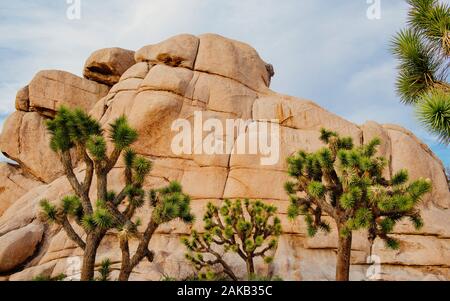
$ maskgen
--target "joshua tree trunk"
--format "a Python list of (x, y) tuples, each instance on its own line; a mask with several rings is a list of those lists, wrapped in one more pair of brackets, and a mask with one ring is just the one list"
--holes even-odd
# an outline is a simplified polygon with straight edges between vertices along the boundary
[(101, 241), (100, 236), (96, 233), (91, 233), (87, 235), (86, 243), (86, 247), (84, 253), (81, 274), (81, 281), (90, 281), (94, 279), (94, 273), (96, 256), (97, 250)]
[(132, 270), (129, 265), (128, 267), (122, 267), (122, 268), (119, 275), (118, 281), (128, 281), (132, 271)]
[(343, 237), (341, 234), (341, 230), (343, 229), (344, 225), (338, 222), (337, 224), (339, 237), (338, 244), (337, 256), (336, 277), (336, 281), (349, 281), (350, 263), (351, 250), (352, 240), (352, 235), (351, 231), (347, 236)]
[(248, 278), (250, 279), (255, 273), (254, 265), (252, 256), (250, 255), (248, 255), (248, 257), (246, 261), (247, 271)]
[(155, 231), (159, 225), (152, 219), (149, 223), (146, 230), (140, 239), (138, 247), (135, 253), (131, 259), (130, 256), (128, 240), (125, 239), (121, 241), (120, 245), (122, 253), (122, 263), (120, 272), (119, 277), (119, 281), (128, 281), (132, 271), (144, 258), (147, 258), (150, 262), (153, 261), (153, 254), (148, 248), (149, 243)]
[(131, 265), (131, 261), (130, 256), (128, 239), (124, 238), (120, 240), (120, 246), (122, 253), (122, 257), (121, 268), (118, 280), (121, 281), (128, 281), (130, 275), (132, 270)]

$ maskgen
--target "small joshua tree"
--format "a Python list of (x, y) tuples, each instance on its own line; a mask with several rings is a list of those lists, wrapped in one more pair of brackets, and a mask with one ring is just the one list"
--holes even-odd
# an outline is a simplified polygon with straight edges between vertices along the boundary
[[(48, 122), (48, 128), (51, 135), (50, 147), (59, 155), (67, 178), (75, 194), (64, 197), (59, 205), (55, 205), (46, 200), (41, 201), (41, 217), (51, 223), (57, 223), (64, 229), (69, 238), (75, 242), (84, 252), (81, 273), (81, 281), (93, 280), (97, 249), (108, 231), (119, 230), (122, 247), (123, 235), (134, 234), (139, 240), (139, 247), (130, 266), (122, 249), (123, 259), (120, 280), (127, 280), (132, 269), (144, 258), (152, 259), (152, 252), (147, 248), (153, 231), (153, 218), (150, 222), (143, 236), (137, 232), (139, 220), (132, 222), (136, 210), (145, 204), (145, 193), (142, 187), (145, 179), (151, 169), (151, 162), (145, 158), (136, 154), (130, 147), (137, 139), (137, 132), (129, 126), (125, 116), (120, 117), (109, 125), (109, 139), (113, 146), (111, 153), (107, 155), (107, 144), (104, 132), (98, 122), (81, 110), (70, 110), (66, 108), (61, 108), (54, 119)], [(122, 154), (125, 163), (124, 174), (126, 183), (119, 193), (108, 191), (108, 175), (116, 164)], [(75, 174), (72, 155), (75, 151), (86, 165), (84, 178), (81, 183)], [(97, 193), (93, 203), (89, 195), (94, 174), (96, 178)], [(71, 222), (77, 223), (87, 236), (84, 240), (75, 230)], [(182, 205), (184, 209), (183, 216), (187, 216), (189, 209), (189, 200), (187, 197)], [(168, 221), (168, 216), (160, 216), (161, 220)]]
[(386, 165), (386, 160), (381, 157), (375, 157), (377, 147), (380, 143), (380, 139), (374, 139), (366, 145), (355, 147), (351, 138), (341, 138), (337, 133), (321, 129), (321, 140), (328, 146), (314, 153), (306, 153), (301, 151), (288, 159), (288, 173), (294, 180), (286, 183), (285, 188), (289, 195), (291, 202), (288, 214), (291, 219), (303, 213), (309, 235), (314, 236), (320, 230), (330, 232), (330, 225), (322, 219), (323, 212), (334, 219), (339, 233), (337, 256), (336, 280), (345, 281), (349, 279), (352, 231), (362, 229), (368, 229), (369, 238), (372, 242), (377, 236), (385, 241), (387, 247), (394, 249), (399, 248), (399, 242), (387, 234), (392, 232), (395, 224), (403, 218), (409, 218), (417, 230), (422, 227), (423, 223), (417, 206), (425, 194), (431, 190), (431, 184), (429, 180), (420, 179), (408, 184), (408, 172), (404, 170), (399, 171), (389, 180), (383, 179), (382, 172)]
[(108, 258), (102, 261), (100, 266), (99, 273), (100, 274), (98, 278), (95, 280), (100, 281), (110, 281), (111, 267), (111, 260)]
[(190, 261), (199, 272), (206, 270), (208, 274), (212, 272), (209, 270), (215, 266), (221, 266), (224, 273), (237, 282), (238, 278), (232, 269), (225, 261), (219, 248), (222, 248), (224, 252), (233, 252), (238, 254), (246, 264), (247, 276), (249, 279), (255, 275), (254, 259), (259, 257), (264, 258), (266, 263), (270, 263), (273, 259), (267, 253), (276, 249), (277, 245), (277, 239), (281, 232), (281, 223), (278, 217), (275, 216), (277, 209), (273, 206), (265, 204), (261, 201), (237, 200), (233, 202), (226, 200), (220, 208), (209, 202), (206, 213), (203, 219), (205, 223), (205, 233), (200, 234), (194, 230), (189, 238), (184, 238), (183, 242), (189, 251), (185, 257)]

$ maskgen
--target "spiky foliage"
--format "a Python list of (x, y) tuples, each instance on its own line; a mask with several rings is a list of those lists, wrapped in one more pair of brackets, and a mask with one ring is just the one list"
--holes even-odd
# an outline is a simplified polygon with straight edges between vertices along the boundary
[(96, 280), (99, 281), (110, 281), (111, 267), (112, 263), (110, 259), (109, 258), (105, 258), (101, 263), (99, 270), (98, 269), (99, 275)]
[(80, 109), (71, 110), (65, 107), (61, 107), (58, 111), (54, 119), (47, 122), (47, 127), (51, 135), (51, 140), (50, 145), (54, 151), (65, 151), (71, 149), (77, 144), (86, 144), (91, 137), (97, 135), (102, 135), (102, 130), (100, 124), (94, 119)]
[(203, 234), (193, 231), (190, 237), (182, 240), (188, 251), (186, 258), (191, 261), (194, 267), (203, 275), (207, 276), (212, 273), (214, 266), (221, 266), (222, 272), (228, 275), (231, 279), (236, 280), (238, 279), (232, 269), (226, 262), (221, 252), (234, 252), (246, 263), (247, 271), (247, 278), (250, 279), (255, 274), (254, 265), (254, 260), (259, 257), (263, 258), (266, 263), (270, 263), (273, 258), (268, 254), (275, 250), (278, 242), (277, 238), (281, 233), (281, 223), (278, 217), (275, 216), (277, 210), (274, 206), (266, 204), (261, 201), (237, 200), (233, 202), (226, 199), (220, 208), (209, 202), (206, 213), (203, 218), (205, 230)]
[[(121, 116), (110, 124), (107, 131), (103, 131), (99, 123), (87, 114), (78, 109), (72, 110), (62, 107), (57, 113), (53, 120), (48, 121), (48, 129), (51, 135), (51, 147), (59, 155), (67, 177), (74, 191), (74, 195), (66, 196), (57, 204), (45, 200), (41, 201), (41, 218), (51, 223), (55, 223), (61, 226), (72, 240), (88, 254), (83, 259), (82, 280), (92, 280), (94, 276), (95, 255), (97, 249), (105, 235), (114, 229), (118, 230), (121, 246), (128, 248), (128, 239), (134, 238), (139, 240), (140, 246), (132, 263), (123, 260), (123, 269), (127, 270), (128, 275), (135, 266), (145, 257), (152, 259), (152, 254), (148, 249), (148, 243), (155, 228), (160, 224), (179, 217), (188, 222), (194, 218), (190, 214), (189, 197), (182, 193), (180, 184), (173, 183), (160, 191), (154, 192), (157, 200), (151, 199), (150, 204), (155, 207), (145, 233), (141, 234), (138, 229), (141, 224), (140, 219), (134, 218), (136, 210), (144, 206), (147, 195), (143, 188), (143, 184), (152, 167), (152, 163), (144, 157), (138, 155), (130, 147), (137, 139), (137, 131), (130, 127), (125, 116)], [(108, 175), (116, 164), (122, 154), (125, 165), (124, 171), (125, 185), (121, 191), (117, 192), (108, 190)], [(81, 183), (75, 174), (72, 157), (75, 152), (86, 164), (84, 179)], [(94, 174), (97, 179), (97, 195), (95, 203), (89, 198)], [(86, 235), (85, 239), (72, 227), (72, 221), (80, 225)], [(105, 272), (109, 262), (105, 261), (101, 271)], [(129, 254), (129, 250), (122, 249), (124, 258)], [(108, 152), (108, 141), (112, 147), (112, 151)], [(121, 280), (128, 280), (127, 276)]]
[(449, 115), (450, 99), (450, 86), (447, 80), (450, 63), (450, 6), (437, 0), (406, 0), (410, 7), (408, 18), (408, 27), (397, 34), (393, 40), (392, 51), (399, 61), (399, 73), (397, 81), (397, 91), (404, 103), (415, 105), (419, 119), (431, 133), (436, 134), (444, 144), (448, 144), (450, 140), (450, 119)]
[(429, 132), (433, 133), (439, 137), (441, 141), (448, 145), (450, 141), (450, 90), (446, 91), (438, 89), (435, 89), (422, 96), (421, 103), (417, 108), (418, 119)]
[(308, 234), (313, 237), (319, 231), (330, 232), (330, 225), (323, 218), (323, 212), (335, 220), (339, 230), (341, 238), (347, 238), (351, 248), (351, 231), (362, 229), (368, 229), (369, 239), (373, 241), (377, 237), (384, 240), (387, 247), (398, 248), (399, 244), (393, 237), (389, 236), (397, 222), (404, 218), (409, 218), (418, 230), (423, 224), (417, 206), (425, 194), (431, 190), (431, 184), (430, 180), (421, 179), (408, 183), (408, 174), (407, 170), (401, 170), (392, 176), (392, 180), (386, 180), (382, 175), (387, 162), (384, 158), (376, 156), (377, 147), (380, 143), (380, 139), (375, 139), (364, 145), (355, 147), (350, 138), (342, 138), (336, 133), (322, 129), (321, 140), (328, 146), (314, 153), (299, 152), (288, 159), (288, 171), (292, 180), (285, 184), (285, 188), (292, 202), (287, 212), (290, 218), (295, 218), (300, 215), (304, 216)]
[(177, 182), (171, 182), (167, 187), (154, 191), (150, 192), (151, 201), (154, 205), (154, 208), (152, 216), (156, 223), (161, 224), (168, 222), (174, 219), (178, 218), (187, 223), (193, 223), (194, 217), (190, 212), (190, 197), (182, 192), (182, 186)]
[(64, 274), (60, 274), (54, 277), (49, 276), (40, 274), (42, 275), (35, 276), (32, 280), (33, 281), (41, 282), (56, 281), (63, 281), (68, 277)]
[(121, 150), (125, 149), (136, 141), (138, 137), (137, 131), (130, 127), (125, 116), (121, 116), (112, 123), (110, 124), (111, 130), (110, 138), (117, 148)]

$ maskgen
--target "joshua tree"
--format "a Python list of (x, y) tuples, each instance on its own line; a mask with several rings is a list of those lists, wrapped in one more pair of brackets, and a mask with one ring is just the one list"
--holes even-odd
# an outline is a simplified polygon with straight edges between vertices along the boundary
[[(58, 206), (46, 200), (41, 201), (42, 212), (41, 216), (46, 220), (61, 225), (70, 239), (74, 241), (84, 252), (81, 273), (81, 281), (94, 280), (94, 269), (97, 250), (106, 233), (114, 228), (119, 229), (121, 236), (121, 246), (124, 235), (135, 234), (140, 241), (138, 250), (131, 266), (131, 270), (145, 257), (151, 258), (151, 253), (148, 249), (148, 244), (151, 237), (153, 224), (151, 220), (144, 235), (140, 235), (136, 230), (139, 224), (131, 221), (137, 209), (144, 205), (145, 193), (142, 188), (145, 178), (151, 170), (151, 162), (135, 153), (130, 147), (137, 139), (137, 132), (129, 126), (125, 116), (120, 117), (109, 125), (109, 139), (112, 145), (111, 154), (107, 154), (107, 140), (99, 123), (81, 110), (70, 110), (66, 108), (61, 108), (53, 120), (48, 121), (48, 129), (51, 135), (50, 147), (59, 155), (67, 178), (75, 194), (64, 197)], [(116, 164), (123, 152), (125, 166), (124, 173), (126, 184), (119, 193), (108, 191), (108, 175)], [(75, 175), (72, 154), (76, 152), (86, 165), (83, 182)], [(89, 194), (95, 173), (97, 193), (94, 206)], [(86, 234), (85, 240), (77, 233), (71, 223), (73, 219)], [(124, 260), (121, 271), (127, 274), (131, 273), (128, 262)], [(185, 210), (189, 210), (189, 199), (184, 205)], [(121, 273), (121, 280), (129, 279)], [(122, 211), (118, 207), (126, 207)]]
[(247, 276), (249, 280), (255, 275), (254, 259), (259, 257), (264, 258), (266, 263), (270, 263), (273, 259), (267, 253), (276, 249), (277, 245), (277, 238), (281, 233), (281, 224), (279, 218), (275, 216), (277, 209), (273, 206), (265, 204), (261, 201), (237, 200), (233, 202), (226, 200), (220, 208), (209, 202), (206, 213), (203, 219), (205, 223), (205, 233), (201, 234), (195, 231), (192, 232), (191, 237), (182, 239), (189, 252), (186, 254), (186, 258), (191, 261), (195, 268), (200, 272), (206, 269), (208, 274), (212, 272), (209, 269), (215, 266), (221, 266), (224, 273), (237, 282), (238, 278), (232, 269), (226, 262), (219, 248), (226, 252), (235, 252), (246, 262)]
[[(129, 206), (125, 211), (124, 215), (128, 220), (123, 221), (119, 230), (120, 247), (122, 252), (122, 264), (119, 277), (120, 282), (128, 280), (133, 269), (145, 258), (152, 262), (154, 254), (148, 250), (148, 245), (154, 233), (158, 226), (178, 218), (187, 223), (191, 223), (194, 219), (193, 215), (190, 212), (190, 197), (182, 192), (182, 188), (180, 184), (176, 182), (172, 182), (167, 187), (157, 190), (151, 190), (149, 194), (150, 205), (153, 209), (150, 219), (144, 233), (139, 233), (136, 226), (139, 226), (140, 222), (135, 223), (131, 222), (130, 218), (133, 214), (134, 209), (143, 205), (143, 195), (139, 192), (140, 197), (133, 202), (130, 202)], [(129, 239), (137, 236), (139, 240), (139, 244), (133, 256), (131, 256), (129, 246)], [(129, 174), (131, 177), (131, 168)]]
[(384, 240), (387, 247), (394, 249), (399, 249), (399, 242), (388, 234), (392, 232), (396, 223), (405, 217), (410, 219), (417, 230), (424, 225), (416, 205), (420, 202), (423, 195), (430, 191), (431, 185), (429, 180), (420, 179), (408, 184), (408, 172), (404, 170), (399, 171), (389, 181), (382, 177), (382, 173), (387, 161), (381, 157), (375, 157), (377, 147), (380, 143), (380, 139), (374, 139), (366, 145), (355, 147), (351, 138), (341, 138), (337, 133), (325, 130), (321, 130), (321, 140), (328, 146), (314, 153), (299, 152), (288, 159), (288, 173), (293, 180), (286, 183), (285, 188), (290, 197), (291, 203), (288, 213), (291, 219), (303, 214), (306, 222), (308, 234), (313, 237), (320, 230), (330, 232), (330, 226), (322, 217), (324, 212), (336, 222), (338, 233), (336, 280), (345, 281), (349, 279), (352, 231), (362, 229), (368, 229), (369, 235), (368, 239), (373, 242), (377, 236)]
[(447, 80), (450, 60), (450, 6), (437, 0), (406, 0), (411, 7), (408, 18), (408, 27), (397, 34), (393, 41), (393, 52), (399, 60), (399, 75), (397, 81), (397, 91), (404, 103), (416, 105), (419, 119), (430, 132), (437, 134), (441, 141), (446, 144), (450, 143), (450, 85)]
[[(114, 221), (112, 216), (105, 207), (108, 200), (107, 185), (107, 176), (117, 162), (123, 150), (130, 146), (137, 138), (137, 132), (128, 125), (127, 121), (123, 116), (110, 125), (110, 138), (114, 145), (112, 153), (108, 156), (106, 140), (103, 136), (103, 131), (99, 123), (81, 110), (70, 110), (64, 107), (59, 109), (54, 119), (47, 122), (47, 126), (51, 136), (50, 147), (58, 154), (64, 169), (65, 174), (75, 194), (62, 199), (59, 208), (45, 200), (41, 200), (42, 216), (50, 222), (55, 222), (61, 225), (70, 239), (74, 241), (84, 252), (81, 274), (81, 281), (93, 280), (96, 253), (100, 243), (107, 231), (113, 227)], [(73, 157), (74, 151), (80, 155), (86, 166), (83, 182), (79, 180), (74, 172)], [(89, 195), (94, 174), (97, 179), (97, 207), (94, 207)], [(74, 217), (75, 221), (86, 231), (86, 237), (84, 241), (74, 229), (69, 220), (70, 217)], [(112, 201), (119, 203), (122, 194)]]

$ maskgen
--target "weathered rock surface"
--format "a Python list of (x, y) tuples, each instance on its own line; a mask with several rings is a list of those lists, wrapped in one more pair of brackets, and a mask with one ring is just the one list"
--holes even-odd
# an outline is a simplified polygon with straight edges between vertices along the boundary
[(29, 178), (24, 175), (20, 167), (18, 166), (6, 163), (0, 163), (0, 216), (16, 201), (30, 190), (42, 184), (43, 183)]
[(215, 74), (232, 79), (250, 88), (263, 93), (269, 85), (271, 74), (267, 69), (266, 64), (259, 56), (255, 49), (244, 43), (228, 39), (218, 35), (212, 34), (200, 35), (200, 44), (194, 69), (198, 71)]
[(26, 261), (34, 252), (43, 235), (44, 227), (39, 224), (29, 224), (23, 228), (12, 231), (0, 237), (0, 272), (2, 273), (10, 271), (18, 267)]
[(108, 93), (109, 87), (105, 85), (96, 82), (81, 78), (77, 76), (67, 72), (55, 70), (47, 70), (37, 73), (29, 85), (29, 105), (31, 109), (52, 117), (57, 109), (62, 106), (71, 107), (77, 107), (82, 109), (88, 111), (95, 105), (97, 101)]
[(116, 84), (125, 71), (135, 64), (134, 55), (135, 55), (134, 51), (118, 48), (106, 48), (95, 51), (87, 60), (84, 67), (83, 74), (85, 78), (110, 86)]
[(15, 103), (15, 106), (16, 110), (25, 111), (25, 112), (29, 111), (29, 107), (30, 103), (29, 98), (29, 87), (27, 86), (25, 86), (17, 92)]
[(174, 67), (183, 67), (193, 69), (195, 61), (197, 56), (200, 38), (187, 34), (182, 34), (171, 38), (158, 44), (145, 46), (136, 52), (135, 59), (138, 62), (148, 62), (154, 64), (162, 63)]
[[(105, 127), (116, 118), (125, 114), (140, 135), (135, 147), (138, 153), (152, 159), (154, 166), (144, 188), (156, 188), (178, 179), (192, 199), (192, 209), (198, 220), (191, 228), (202, 230), (201, 218), (209, 201), (218, 204), (225, 198), (257, 198), (277, 205), (284, 231), (273, 264), (268, 268), (258, 264), (258, 271), (270, 272), (287, 280), (334, 280), (337, 231), (334, 226), (330, 235), (321, 234), (314, 238), (307, 238), (303, 219), (290, 222), (287, 218), (288, 198), (282, 187), (286, 179), (286, 157), (299, 150), (314, 151), (324, 146), (319, 139), (319, 128), (326, 127), (352, 137), (357, 145), (378, 136), (383, 141), (378, 153), (392, 160), (384, 175), (389, 178), (399, 169), (408, 168), (412, 180), (422, 177), (430, 178), (434, 185), (433, 191), (423, 202), (421, 211), (426, 225), (418, 233), (406, 222), (399, 224), (394, 232), (402, 242), (400, 250), (395, 252), (384, 249), (381, 241), (376, 241), (372, 252), (380, 258), (381, 273), (379, 278), (389, 280), (450, 280), (450, 218), (450, 194), (440, 160), (411, 133), (400, 127), (368, 122), (361, 127), (327, 111), (311, 101), (275, 93), (268, 88), (274, 68), (262, 60), (254, 49), (246, 44), (209, 34), (203, 36), (180, 35), (157, 44), (146, 46), (135, 53), (135, 62), (120, 56), (109, 56), (102, 50), (89, 60), (117, 66), (128, 66), (126, 70), (116, 68), (117, 73), (108, 73), (108, 79), (120, 77), (107, 94), (102, 85), (84, 79), (72, 81), (72, 87), (58, 99), (69, 105), (77, 105), (72, 100), (80, 101)], [(17, 231), (30, 231), (39, 223), (36, 219), (39, 201), (44, 198), (55, 202), (71, 191), (52, 152), (47, 148), (48, 138), (43, 123), (42, 111), (29, 112), (37, 102), (30, 83), (30, 109), (20, 100), (17, 110), (7, 121), (0, 137), (0, 149), (10, 157), (20, 163), (21, 169), (0, 167), (0, 176), (6, 180), (11, 173), (26, 178), (32, 175), (46, 183), (21, 178), (21, 191), (12, 184), (0, 192), (0, 208), (4, 204), (5, 212), (0, 217), (0, 241), (8, 239), (8, 246), (17, 239)], [(227, 119), (247, 118), (256, 125), (267, 119), (280, 126), (279, 159), (271, 165), (261, 165), (261, 159), (265, 154), (238, 154), (239, 142), (254, 139), (258, 133), (249, 128), (242, 132), (226, 132), (214, 137), (216, 143), (231, 140), (232, 154), (175, 154), (171, 148), (172, 139), (177, 133), (171, 130), (172, 122), (180, 117), (193, 124), (198, 112), (202, 113), (203, 120), (214, 119), (225, 127)], [(190, 233), (191, 227), (176, 221), (159, 228), (149, 245), (156, 254), (154, 263), (142, 262), (131, 276), (131, 280), (160, 280), (163, 274), (182, 279), (193, 272), (184, 259), (184, 249), (180, 243), (180, 237)], [(28, 280), (40, 274), (54, 276), (63, 273), (76, 278), (79, 272), (79, 257), (82, 253), (58, 227), (47, 229), (43, 243), (39, 244), (39, 255), (28, 261), (24, 269), (8, 276), (10, 280)], [(363, 231), (355, 234), (353, 243), (351, 280), (368, 280), (372, 269), (365, 263), (371, 249)], [(115, 235), (111, 234), (103, 242), (98, 254), (97, 263), (107, 257), (112, 260), (114, 269), (119, 268), (120, 256)], [(120, 161), (109, 177), (110, 190), (118, 190), (123, 186), (122, 165)], [(49, 86), (47, 95), (59, 95), (58, 88), (68, 82), (60, 79), (55, 87)], [(144, 207), (138, 213), (145, 223), (150, 213)], [(243, 266), (231, 255), (232, 266), (242, 272)], [(84, 99), (78, 90), (90, 91)], [(192, 143), (192, 150), (199, 149), (203, 145)], [(104, 83), (104, 78), (100, 76), (92, 80)], [(54, 110), (56, 106), (42, 105), (45, 109)], [(18, 98), (27, 99), (23, 90)], [(84, 174), (81, 165), (76, 174)], [(203, 131), (201, 138), (207, 137), (208, 133)], [(17, 200), (3, 201), (11, 196)]]

